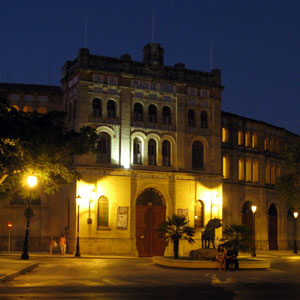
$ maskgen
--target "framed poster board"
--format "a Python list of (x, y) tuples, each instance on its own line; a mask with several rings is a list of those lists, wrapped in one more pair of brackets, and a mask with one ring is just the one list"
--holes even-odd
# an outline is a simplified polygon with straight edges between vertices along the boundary
[(127, 229), (128, 225), (128, 207), (118, 207), (117, 214), (117, 229)]

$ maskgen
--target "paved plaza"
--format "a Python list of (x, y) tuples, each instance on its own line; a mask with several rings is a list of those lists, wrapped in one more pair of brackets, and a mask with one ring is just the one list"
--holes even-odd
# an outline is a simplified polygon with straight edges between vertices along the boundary
[[(40, 254), (31, 255), (30, 261), (21, 261), (18, 256), (0, 256), (1, 270), (7, 270), (9, 265), (15, 266), (15, 273), (18, 265), (20, 270), (35, 263), (35, 267), (24, 275), (20, 275), (0, 283), (0, 299), (11, 300), (20, 299), (24, 300), (47, 299), (236, 299), (300, 299), (300, 255), (293, 255), (288, 252), (258, 253), (258, 258), (269, 259), (272, 267), (268, 270), (243, 270), (236, 272), (221, 272), (217, 270), (199, 270), (167, 268), (153, 264), (152, 259), (135, 258), (99, 257), (91, 257), (75, 258), (70, 255), (65, 257)], [(0, 275), (3, 277), (3, 271)]]

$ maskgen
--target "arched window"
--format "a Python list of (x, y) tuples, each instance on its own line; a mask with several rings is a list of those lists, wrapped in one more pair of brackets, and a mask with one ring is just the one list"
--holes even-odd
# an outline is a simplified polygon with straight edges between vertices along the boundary
[(272, 164), (271, 169), (271, 184), (275, 185), (273, 184), (275, 184), (276, 173), (276, 169), (274, 164)]
[(228, 143), (229, 139), (228, 132), (228, 128), (224, 128), (223, 126), (222, 131), (222, 142), (224, 143)]
[(157, 109), (155, 105), (149, 105), (148, 112), (148, 122), (152, 123), (156, 123), (157, 121)]
[(250, 132), (246, 132), (245, 135), (245, 145), (246, 147), (250, 147), (251, 145), (251, 136)]
[(76, 119), (77, 111), (77, 102), (75, 98), (73, 105), (73, 119)]
[(194, 227), (196, 228), (200, 228), (204, 227), (204, 202), (201, 200), (197, 200), (195, 204), (194, 222)]
[(92, 113), (93, 117), (101, 117), (102, 115), (102, 104), (100, 99), (99, 98), (95, 98), (94, 100), (93, 98), (93, 111)]
[(148, 165), (156, 165), (156, 141), (154, 139), (150, 139), (148, 143)]
[(204, 166), (204, 149), (203, 144), (199, 141), (195, 141), (192, 146), (192, 168), (195, 169), (202, 169)]
[(116, 105), (115, 101), (111, 100), (110, 99), (107, 103), (107, 118), (116, 118)]
[(142, 164), (142, 143), (140, 139), (139, 138), (135, 138), (134, 140), (133, 159), (133, 163), (136, 164)]
[(166, 140), (164, 142), (163, 140), (162, 147), (162, 164), (163, 166), (167, 166), (167, 167), (171, 165), (170, 162), (170, 153), (171, 153), (170, 149), (171, 151), (170, 142)]
[(244, 161), (241, 157), (239, 160), (239, 179), (240, 181), (244, 180), (245, 176), (244, 178)]
[(223, 178), (229, 178), (229, 158), (227, 156), (223, 156)]
[(270, 172), (271, 168), (270, 167), (270, 163), (267, 162), (266, 164), (265, 173), (265, 182), (266, 184), (270, 184), (271, 182), (270, 176)]
[(97, 219), (97, 227), (108, 227), (109, 225), (109, 202), (107, 198), (103, 196), (101, 196), (98, 200)]
[(281, 171), (281, 170), (280, 166), (276, 166), (276, 177), (280, 177)]
[(194, 109), (193, 111), (192, 109), (188, 111), (188, 126), (191, 127), (196, 127), (195, 116), (195, 114)]
[(171, 111), (169, 107), (168, 106), (164, 106), (162, 112), (163, 125), (164, 124), (171, 124)]
[(201, 114), (201, 128), (208, 128), (208, 115), (206, 111), (202, 111)]
[(138, 103), (135, 103), (134, 108), (134, 121), (143, 121), (143, 108), (142, 104)]
[(252, 148), (257, 148), (257, 135), (258, 134), (254, 133), (252, 135)]
[(270, 139), (266, 138), (264, 140), (264, 149), (265, 151), (269, 151), (269, 140)]
[(110, 163), (111, 159), (110, 154), (111, 145), (110, 147), (110, 136), (106, 133), (103, 132), (99, 134), (99, 138), (97, 144), (97, 156), (96, 160), (97, 162), (106, 163)]
[(247, 159), (246, 162), (246, 181), (252, 181), (252, 163), (250, 159)]

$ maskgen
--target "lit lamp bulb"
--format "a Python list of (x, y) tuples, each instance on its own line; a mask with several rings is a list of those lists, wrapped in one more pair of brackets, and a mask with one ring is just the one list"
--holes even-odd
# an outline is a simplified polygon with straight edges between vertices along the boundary
[(36, 176), (32, 176), (34, 175), (30, 176), (27, 178), (27, 182), (28, 184), (31, 188), (37, 184), (37, 180)]
[(295, 219), (297, 219), (298, 215), (298, 212), (294, 212), (293, 214)]
[(257, 206), (253, 205), (251, 207), (252, 212), (255, 213), (257, 208)]

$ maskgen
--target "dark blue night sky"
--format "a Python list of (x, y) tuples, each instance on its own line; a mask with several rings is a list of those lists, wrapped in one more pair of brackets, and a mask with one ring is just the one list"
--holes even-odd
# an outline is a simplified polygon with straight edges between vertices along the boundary
[(1, 39), (0, 82), (48, 84), (60, 85), (61, 68), (65, 61), (74, 59), (77, 55), (78, 49), (84, 47), (85, 23), (86, 15), (88, 20), (87, 46), (92, 54), (118, 57), (126, 53), (131, 55), (134, 60), (142, 61), (142, 49), (145, 44), (152, 41), (152, 14), (155, 9), (154, 42), (160, 43), (165, 51), (165, 65), (171, 65), (182, 61), (187, 68), (205, 71), (210, 71), (210, 45), (212, 40), (213, 48), (213, 68), (221, 69), (224, 88), (223, 97), (223, 110), (227, 111), (282, 127), (295, 133), (300, 133), (300, 99), (299, 95), (300, 77), (300, 0), (290, 0), (207, 0), (175, 1), (161, 0), (138, 1), (124, 0), (97, 1), (37, 0), (0, 0), (0, 33)]

